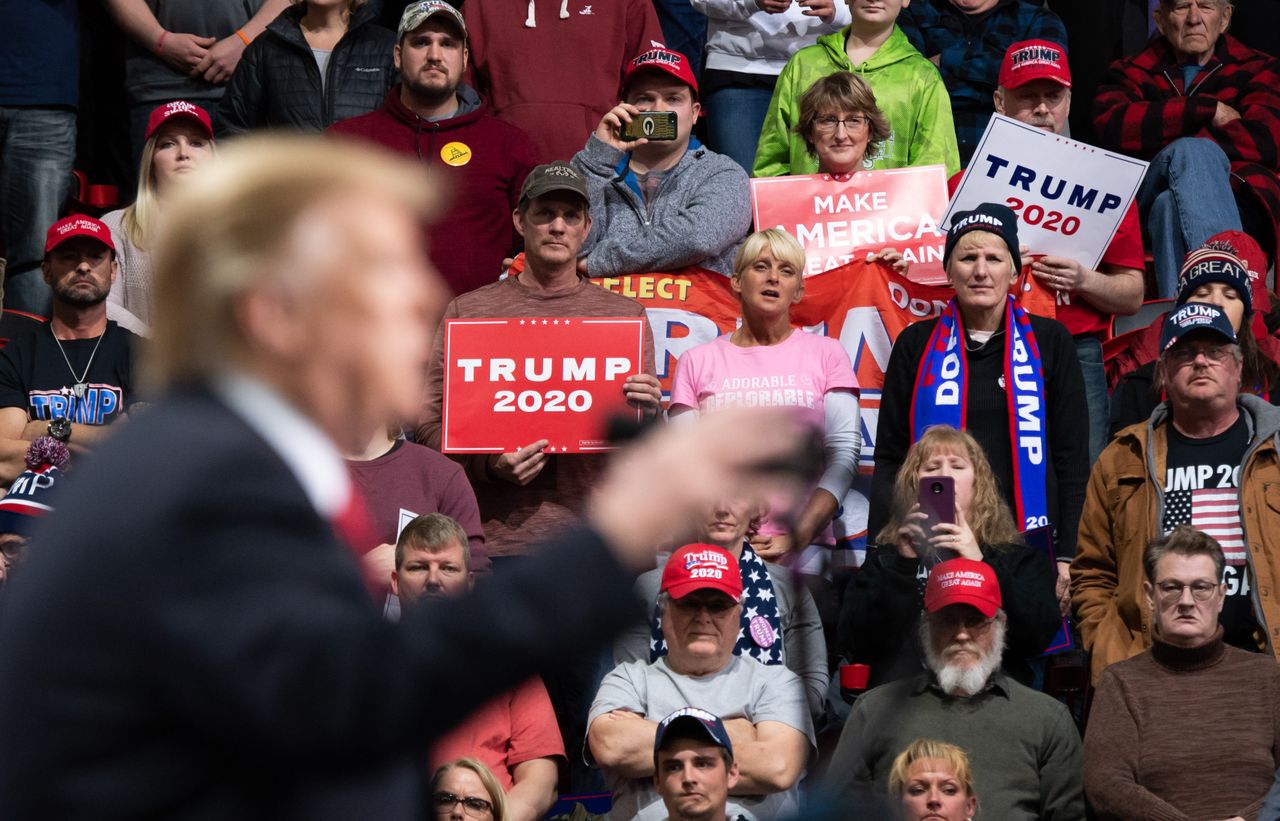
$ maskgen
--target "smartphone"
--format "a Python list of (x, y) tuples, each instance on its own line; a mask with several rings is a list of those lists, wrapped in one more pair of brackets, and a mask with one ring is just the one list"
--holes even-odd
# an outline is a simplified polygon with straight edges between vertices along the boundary
[(629, 123), (624, 124), (619, 137), (624, 141), (634, 141), (642, 138), (651, 141), (667, 141), (677, 139), (677, 113), (670, 111), (663, 112), (645, 111), (634, 115)]
[[(926, 536), (932, 535), (934, 525), (941, 523), (954, 524), (956, 520), (955, 509), (955, 488), (953, 478), (948, 476), (927, 476), (919, 479), (918, 501), (921, 509), (927, 516), (923, 526)], [(934, 550), (927, 541), (924, 545), (917, 546), (917, 553), (930, 565), (955, 557), (959, 554), (949, 549)]]

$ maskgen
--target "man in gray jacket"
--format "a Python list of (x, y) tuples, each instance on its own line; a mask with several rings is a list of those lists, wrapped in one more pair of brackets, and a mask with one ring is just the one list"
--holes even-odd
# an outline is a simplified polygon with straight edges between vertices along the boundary
[[(580, 270), (593, 277), (664, 271), (697, 265), (726, 274), (731, 272), (733, 256), (751, 221), (748, 179), (743, 169), (729, 158), (705, 148), (690, 135), (701, 111), (696, 80), (683, 54), (656, 47), (634, 58), (623, 80), (623, 102), (606, 113), (585, 147), (571, 161), (588, 179), (593, 227), (579, 262)], [(622, 140), (622, 130), (638, 113), (651, 111), (676, 113), (676, 136), (670, 140)]]

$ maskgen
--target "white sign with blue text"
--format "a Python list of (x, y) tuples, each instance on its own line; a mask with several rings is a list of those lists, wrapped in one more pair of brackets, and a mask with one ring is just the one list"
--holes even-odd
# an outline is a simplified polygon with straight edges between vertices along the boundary
[(1095, 270), (1137, 193), (1149, 163), (1103, 150), (997, 114), (993, 116), (977, 147), (942, 221), (948, 227), (955, 212), (970, 210), (982, 203), (1004, 203), (1019, 215), (1018, 237), (1031, 253), (1070, 257)]

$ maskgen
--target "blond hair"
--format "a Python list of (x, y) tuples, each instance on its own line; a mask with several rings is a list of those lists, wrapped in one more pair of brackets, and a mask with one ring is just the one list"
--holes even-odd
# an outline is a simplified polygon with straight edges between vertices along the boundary
[(264, 286), (308, 276), (307, 270), (288, 265), (281, 257), (301, 216), (323, 202), (361, 193), (399, 204), (417, 217), (426, 218), (437, 204), (437, 187), (420, 165), (379, 148), (316, 135), (243, 136), (219, 155), (219, 161), (199, 168), (166, 205), (165, 221), (153, 254), (156, 300), (154, 338), (147, 374), (153, 387), (205, 379), (222, 369), (241, 334), (234, 313), (235, 302), (243, 295)]
[(906, 785), (908, 772), (912, 764), (920, 760), (931, 759), (943, 762), (950, 770), (956, 781), (960, 783), (967, 797), (976, 795), (972, 778), (971, 766), (967, 755), (964, 750), (954, 744), (932, 739), (920, 738), (911, 742), (894, 760), (889, 775), (888, 784), (891, 794), (901, 797), (902, 791)]
[(743, 241), (734, 259), (732, 276), (736, 278), (741, 276), (760, 256), (767, 249), (776, 260), (792, 265), (798, 274), (803, 275), (806, 265), (805, 253), (798, 240), (782, 228), (768, 228), (751, 234)]
[[(157, 182), (154, 169), (154, 158), (157, 143), (165, 126), (161, 125), (145, 142), (140, 160), (138, 184), (134, 202), (125, 208), (122, 215), (122, 227), (132, 245), (141, 250), (146, 250), (151, 241), (157, 215), (160, 209)], [(208, 136), (208, 142), (211, 152), (216, 152), (214, 137)]]
[(940, 449), (949, 449), (964, 457), (972, 466), (974, 474), (973, 492), (966, 520), (979, 545), (983, 547), (994, 547), (1016, 543), (1020, 537), (1012, 515), (1000, 492), (998, 484), (985, 453), (974, 437), (967, 432), (947, 425), (936, 425), (927, 429), (912, 446), (898, 471), (894, 485), (893, 507), (889, 521), (876, 537), (880, 544), (895, 544), (906, 515), (918, 499), (918, 476), (924, 464)]
[(496, 778), (487, 765), (477, 759), (468, 757), (448, 762), (440, 766), (435, 772), (431, 780), (430, 791), (434, 793), (444, 775), (452, 769), (459, 768), (470, 770), (477, 775), (489, 796), (488, 800), (494, 807), (493, 813), (494, 821), (504, 821), (507, 814), (507, 809), (504, 792)]

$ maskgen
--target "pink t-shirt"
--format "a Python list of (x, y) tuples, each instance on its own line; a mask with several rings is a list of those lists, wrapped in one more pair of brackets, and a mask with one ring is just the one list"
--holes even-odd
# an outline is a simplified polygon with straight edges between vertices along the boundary
[(744, 347), (734, 345), (727, 334), (691, 349), (678, 360), (672, 385), (671, 406), (681, 405), (706, 411), (735, 406), (771, 407), (792, 406), (799, 408), (804, 417), (820, 430), (824, 427), (825, 392), (840, 389), (857, 390), (858, 384), (848, 355), (835, 339), (797, 329), (785, 340), (775, 345)]
[[(858, 391), (858, 384), (848, 355), (838, 341), (830, 337), (795, 329), (787, 339), (775, 345), (744, 347), (734, 345), (727, 334), (689, 350), (678, 360), (672, 384), (671, 407), (682, 406), (708, 412), (721, 408), (738, 406), (761, 407), (793, 406), (820, 432), (825, 426), (825, 395), (828, 391), (844, 389)], [(775, 536), (784, 530), (766, 519), (761, 525), (760, 533)], [(816, 543), (833, 544), (834, 538), (829, 528), (814, 539)]]

